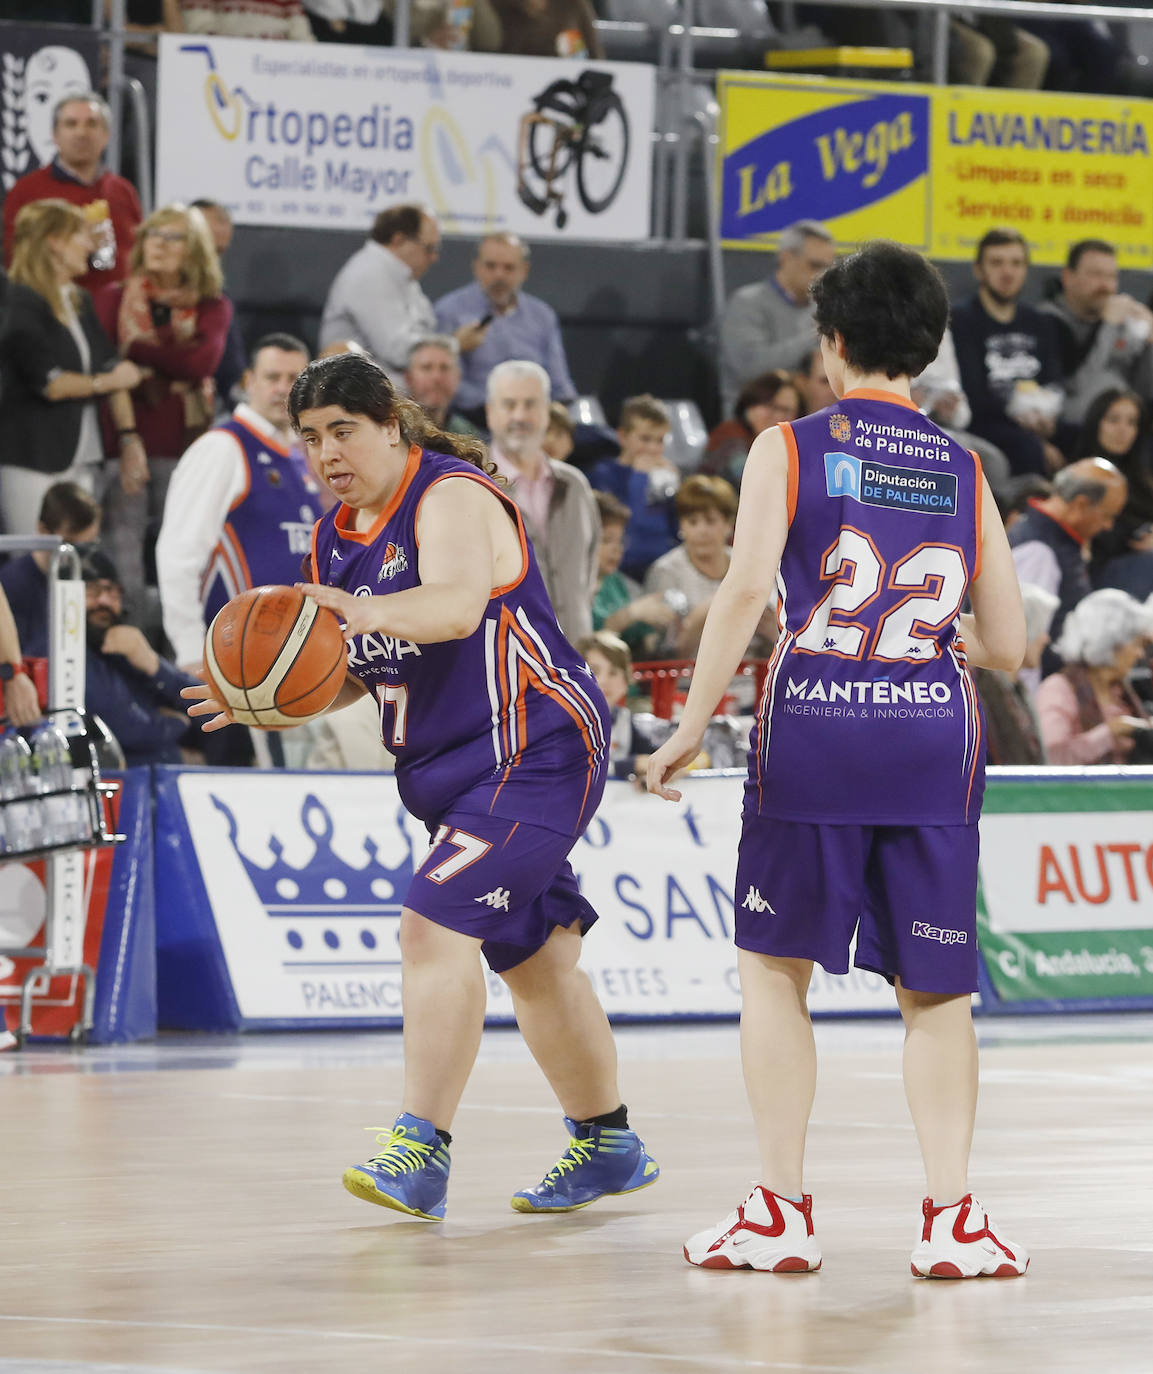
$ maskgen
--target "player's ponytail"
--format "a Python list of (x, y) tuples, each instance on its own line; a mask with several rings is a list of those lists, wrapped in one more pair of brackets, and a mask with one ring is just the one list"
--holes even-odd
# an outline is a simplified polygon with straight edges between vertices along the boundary
[(362, 354), (348, 353), (315, 360), (306, 367), (294, 384), (288, 400), (288, 411), (293, 430), (299, 433), (301, 412), (335, 405), (352, 414), (364, 415), (380, 426), (395, 418), (406, 442), (472, 463), (498, 481), (496, 468), (483, 441), (474, 436), (447, 433), (434, 424), (416, 402), (400, 395), (379, 365)]

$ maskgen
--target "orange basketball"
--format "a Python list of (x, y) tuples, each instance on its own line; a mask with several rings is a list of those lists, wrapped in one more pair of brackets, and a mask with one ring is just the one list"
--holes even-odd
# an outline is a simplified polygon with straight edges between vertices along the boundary
[(215, 697), (224, 703), (236, 723), (259, 727), (297, 726), (324, 711), (336, 698), (346, 677), (346, 648), (338, 617), (291, 586), (266, 586), (254, 588), (229, 601), (217, 614), (207, 632), (205, 647), (205, 678)]

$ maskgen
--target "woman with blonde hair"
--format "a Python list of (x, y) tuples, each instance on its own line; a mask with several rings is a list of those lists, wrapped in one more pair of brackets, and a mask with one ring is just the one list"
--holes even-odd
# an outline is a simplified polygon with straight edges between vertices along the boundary
[(47, 489), (58, 481), (74, 481), (96, 496), (103, 483), (103, 452), (96, 409), (99, 398), (107, 397), (119, 462), (119, 484), (126, 490), (138, 489), (146, 479), (147, 464), (134, 421), (129, 391), (147, 375), (135, 362), (119, 361), (94, 312), (92, 300), (74, 281), (87, 271), (91, 247), (89, 223), (81, 209), (57, 198), (28, 203), (17, 215), (8, 297), (0, 341), (0, 508), (9, 533), (36, 534), (41, 502)]
[(105, 511), (106, 540), (128, 595), (138, 602), (144, 586), (144, 548), (149, 531), (153, 543), (161, 520), (168, 481), (184, 449), (210, 426), (213, 413), (212, 379), (224, 350), (232, 314), (231, 304), (222, 294), (222, 272), (210, 231), (201, 210), (175, 203), (156, 209), (139, 227), (129, 263), (129, 277), (98, 292), (94, 303), (102, 325), (123, 356), (150, 369), (152, 374), (134, 393), (137, 421), (150, 462), (149, 489), (129, 495), (121, 490), (110, 490)]

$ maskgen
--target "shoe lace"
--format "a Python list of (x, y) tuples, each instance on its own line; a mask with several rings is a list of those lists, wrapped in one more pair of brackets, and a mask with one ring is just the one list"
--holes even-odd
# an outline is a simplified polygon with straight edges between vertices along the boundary
[(407, 1172), (415, 1172), (422, 1168), (437, 1146), (437, 1141), (427, 1143), (409, 1135), (406, 1128), (401, 1125), (387, 1128), (373, 1127), (364, 1128), (378, 1133), (375, 1139), (384, 1147), (367, 1162), (371, 1165), (394, 1176)]
[(583, 1138), (570, 1137), (569, 1147), (545, 1177), (545, 1182), (556, 1182), (566, 1173), (589, 1161), (595, 1152), (596, 1144), (594, 1137)]

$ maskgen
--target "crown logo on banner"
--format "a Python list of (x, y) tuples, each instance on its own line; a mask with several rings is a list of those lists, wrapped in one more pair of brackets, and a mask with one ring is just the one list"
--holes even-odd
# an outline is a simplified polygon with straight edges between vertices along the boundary
[(362, 866), (348, 865), (332, 847), (334, 827), (330, 813), (315, 794), (307, 794), (300, 808), (301, 827), (315, 846), (306, 863), (296, 867), (285, 860), (283, 843), (273, 834), (266, 845), (273, 862), (263, 864), (244, 852), (238, 841), (239, 826), (230, 807), (213, 792), (209, 798), (227, 820), (229, 840), (268, 916), (367, 913), (382, 916), (399, 916), (414, 870), (413, 844), (404, 823), (405, 811), (399, 807), (395, 819), (407, 849), (400, 865), (392, 869), (380, 861), (378, 847), (370, 835), (363, 835), (362, 847), (368, 861)]

